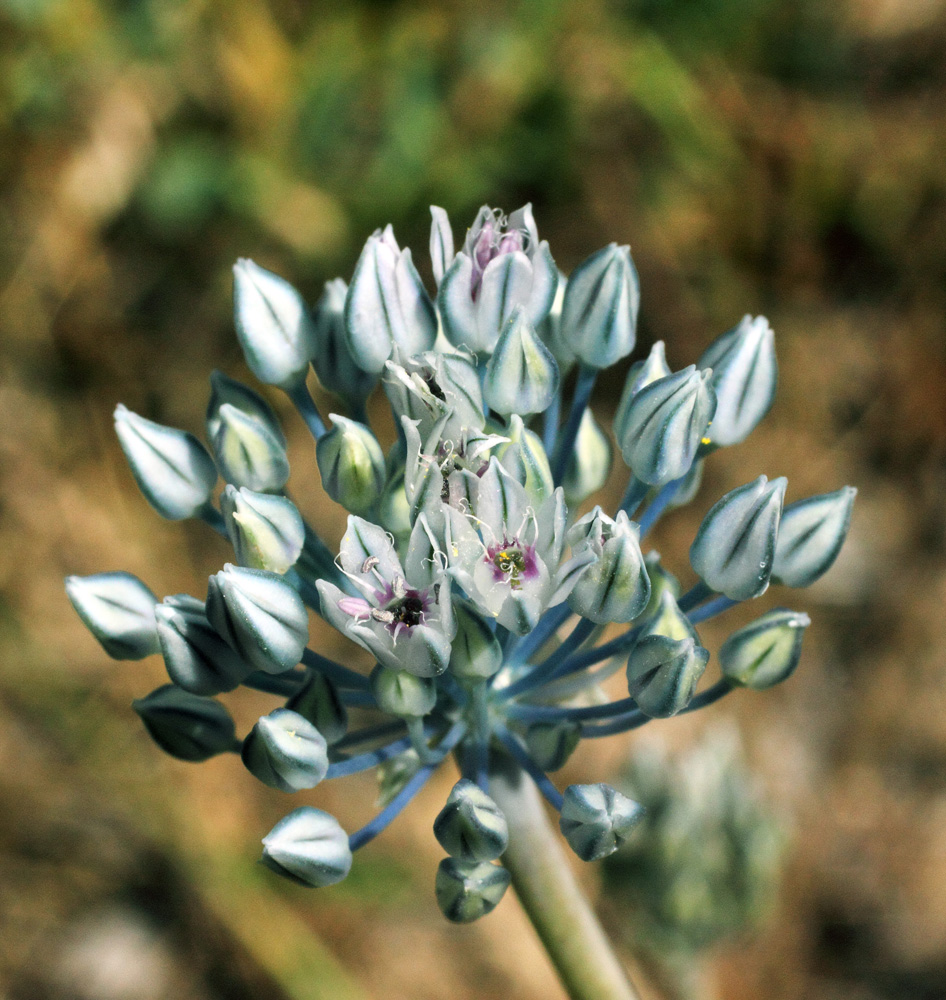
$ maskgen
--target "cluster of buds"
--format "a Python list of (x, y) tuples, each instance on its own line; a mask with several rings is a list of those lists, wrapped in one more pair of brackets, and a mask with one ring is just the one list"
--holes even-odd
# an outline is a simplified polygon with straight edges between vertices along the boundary
[(698, 745), (673, 758), (654, 748), (637, 753), (619, 783), (622, 790), (642, 803), (646, 814), (633, 840), (607, 860), (606, 896), (636, 947), (645, 947), (665, 960), (677, 960), (691, 969), (694, 955), (725, 938), (746, 930), (766, 915), (774, 901), (786, 836), (767, 807), (745, 765), (735, 732), (728, 727), (712, 726)]
[[(355, 852), (386, 827), (450, 755), (462, 774), (433, 828), (447, 855), (436, 876), (437, 903), (451, 921), (475, 920), (498, 904), (510, 880), (501, 862), (508, 837), (506, 819), (490, 796), (491, 775), (512, 765), (529, 775), (561, 817), (561, 833), (579, 857), (594, 861), (617, 849), (642, 818), (640, 805), (604, 783), (573, 785), (560, 792), (551, 778), (583, 738), (600, 738), (710, 704), (736, 687), (767, 688), (795, 670), (808, 617), (800, 612), (772, 610), (730, 637), (719, 651), (720, 679), (696, 693), (710, 657), (696, 626), (776, 584), (805, 587), (830, 568), (847, 533), (853, 488), (783, 504), (786, 480), (761, 477), (726, 494), (707, 511), (689, 553), (696, 582), (686, 593), (643, 540), (661, 514), (695, 496), (703, 463), (715, 449), (743, 441), (772, 405), (776, 380), (773, 334), (765, 318), (746, 318), (710, 345), (697, 365), (671, 372), (661, 342), (630, 368), (615, 424), (616, 447), (629, 468), (627, 490), (613, 517), (598, 506), (579, 519), (575, 510), (605, 483), (612, 461), (611, 442), (588, 408), (597, 373), (634, 351), (640, 287), (629, 249), (612, 243), (563, 276), (526, 206), (508, 217), (483, 207), (458, 252), (446, 212), (434, 207), (430, 249), (437, 292), (432, 296), (390, 226), (369, 238), (350, 283), (332, 280), (313, 309), (286, 281), (246, 260), (234, 267), (236, 328), (250, 369), (263, 383), (285, 390), (316, 440), (316, 457), (325, 493), (351, 513), (336, 556), (285, 493), (290, 470), (285, 437), (267, 400), (245, 385), (214, 372), (207, 418), (208, 449), (191, 433), (158, 425), (119, 406), (114, 414), (119, 438), (144, 497), (166, 519), (200, 518), (231, 541), (235, 560), (210, 578), (205, 598), (177, 594), (159, 601), (145, 584), (124, 572), (68, 578), (67, 591), (80, 616), (110, 656), (128, 660), (161, 653), (170, 682), (134, 704), (149, 734), (169, 754), (191, 762), (234, 751), (254, 777), (289, 794), (374, 767), (381, 780), (381, 812), (363, 828), (348, 835), (333, 816), (308, 804), (287, 815), (263, 840), (265, 865), (302, 885), (325, 886), (345, 877)], [(219, 696), (243, 684), (282, 701), (240, 740)], [(362, 651), (344, 666), (307, 647), (311, 610)], [(380, 382), (393, 414), (398, 438), (385, 449), (368, 424), (366, 402)], [(347, 413), (323, 420), (305, 384), (311, 366)], [(600, 683), (626, 665), (627, 697), (608, 701)], [(600, 635), (612, 623), (621, 627), (607, 642)]]

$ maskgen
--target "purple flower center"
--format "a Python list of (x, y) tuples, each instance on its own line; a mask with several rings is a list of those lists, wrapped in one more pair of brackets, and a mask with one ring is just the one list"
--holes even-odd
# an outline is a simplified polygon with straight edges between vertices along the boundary
[(497, 257), (514, 252), (527, 250), (528, 234), (518, 229), (505, 231), (506, 223), (505, 217), (498, 213), (486, 219), (474, 240), (471, 250), (472, 264), (472, 281), (471, 292), (474, 302), (478, 297), (484, 271), (490, 262)]
[(505, 538), (502, 544), (496, 543), (488, 547), (485, 561), (492, 566), (493, 577), (498, 582), (508, 583), (512, 590), (521, 589), (522, 581), (534, 578), (539, 574), (534, 545), (522, 545), (517, 539), (509, 540)]
[(425, 622), (427, 613), (434, 601), (429, 590), (405, 589), (401, 587), (387, 587), (381, 602), (381, 607), (372, 612), (372, 618), (381, 622), (396, 636), (403, 628), (409, 629)]

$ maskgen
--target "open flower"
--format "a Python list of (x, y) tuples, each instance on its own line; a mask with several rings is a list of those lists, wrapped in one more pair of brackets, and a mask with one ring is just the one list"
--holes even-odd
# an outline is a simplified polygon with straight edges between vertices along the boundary
[(524, 635), (534, 628), (544, 610), (565, 600), (594, 555), (587, 551), (566, 561), (562, 559), (565, 540), (566, 508), (560, 487), (536, 511), (525, 489), (493, 458), (478, 481), (470, 512), (465, 514), (451, 506), (447, 507), (446, 547), (451, 574), (479, 608), (511, 631)]
[(463, 428), (455, 438), (445, 433), (450, 421), (450, 414), (445, 414), (422, 443), (418, 422), (404, 418), (402, 422), (406, 441), (405, 488), (413, 518), (424, 512), (431, 527), (441, 534), (445, 524), (444, 504), (462, 512), (470, 511), (478, 480), (488, 469), (491, 450), (508, 442), (510, 438), (470, 428)]
[(390, 537), (382, 528), (356, 516), (350, 516), (347, 531), (341, 542), (339, 566), (364, 596), (350, 596), (323, 579), (317, 582), (324, 617), (341, 632), (366, 649), (384, 666), (425, 677), (441, 674), (449, 664), (451, 643), (456, 629), (451, 602), (449, 580), (444, 576), (440, 552), (425, 517), (419, 517), (412, 533), (404, 570)]

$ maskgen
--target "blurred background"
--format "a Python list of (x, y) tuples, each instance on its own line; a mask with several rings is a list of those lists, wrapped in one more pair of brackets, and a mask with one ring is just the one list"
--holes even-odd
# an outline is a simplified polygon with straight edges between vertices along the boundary
[[(776, 331), (782, 378), (775, 409), (747, 443), (713, 456), (695, 504), (662, 522), (654, 542), (688, 585), (687, 546), (701, 515), (720, 494), (762, 473), (789, 476), (788, 501), (850, 483), (860, 489), (849, 544), (832, 572), (808, 592), (773, 592), (703, 631), (713, 652), (731, 628), (780, 602), (812, 614), (802, 665), (790, 682), (766, 695), (740, 692), (709, 710), (579, 750), (564, 772), (565, 781), (616, 779), (628, 765), (684, 776), (723, 758), (773, 829), (757, 895), (695, 943), (673, 937), (695, 910), (653, 916), (622, 880), (635, 865), (608, 869), (601, 909), (653, 997), (888, 999), (946, 997), (946, 72), (945, 0), (358, 0), (0, 0), (0, 997), (86, 1000), (563, 997), (512, 894), (486, 921), (458, 929), (440, 918), (431, 889), (440, 852), (429, 827), (454, 778), (445, 772), (389, 831), (358, 856), (352, 877), (333, 889), (305, 893), (257, 866), (259, 840), (291, 804), (255, 781), (232, 756), (192, 766), (161, 756), (128, 705), (164, 681), (161, 661), (111, 662), (81, 625), (63, 594), (62, 576), (125, 568), (160, 593), (202, 593), (228, 551), (202, 524), (161, 522), (139, 495), (111, 431), (114, 403), (201, 434), (211, 367), (250, 382), (233, 334), (230, 265), (245, 255), (289, 278), (314, 302), (325, 280), (349, 273), (367, 235), (388, 221), (428, 275), (428, 204), (447, 207), (459, 235), (483, 202), (510, 210), (531, 200), (541, 233), (566, 271), (608, 241), (630, 242), (643, 284), (639, 353), (664, 338), (671, 367), (683, 367), (746, 312), (767, 314)], [(294, 495), (333, 546), (342, 532), (343, 512), (321, 494), (311, 441), (281, 395), (267, 392), (289, 432)], [(370, 774), (309, 795), (352, 829), (374, 812)], [(268, 697), (245, 691), (228, 699), (243, 729), (270, 706)], [(624, 368), (598, 383), (593, 407), (606, 417), (619, 394)], [(683, 840), (701, 888), (710, 837)], [(339, 636), (316, 630), (314, 641), (337, 657), (353, 657)], [(719, 803), (718, 774), (695, 788)], [(600, 895), (601, 868), (584, 871), (591, 893)], [(614, 500), (624, 485), (616, 469), (609, 485)]]

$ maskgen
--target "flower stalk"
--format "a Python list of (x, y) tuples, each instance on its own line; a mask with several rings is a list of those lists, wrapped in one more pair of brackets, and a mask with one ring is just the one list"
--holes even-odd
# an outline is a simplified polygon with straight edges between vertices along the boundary
[(490, 794), (506, 816), (509, 826), (509, 845), (502, 859), (512, 877), (512, 885), (571, 1000), (640, 1000), (640, 996), (580, 887), (558, 837), (552, 829), (545, 808), (534, 786), (521, 769), (510, 766), (490, 774)]

